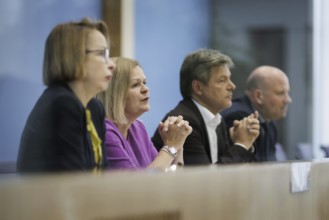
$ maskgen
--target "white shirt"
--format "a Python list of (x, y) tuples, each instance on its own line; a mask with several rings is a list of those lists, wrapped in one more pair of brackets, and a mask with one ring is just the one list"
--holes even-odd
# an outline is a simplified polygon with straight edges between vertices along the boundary
[(196, 105), (201, 113), (201, 114), (206, 125), (210, 146), (211, 157), (212, 163), (216, 163), (218, 160), (218, 141), (216, 131), (217, 126), (220, 125), (222, 118), (222, 116), (218, 113), (215, 115), (206, 108), (201, 105), (196, 101), (192, 99), (193, 101)]

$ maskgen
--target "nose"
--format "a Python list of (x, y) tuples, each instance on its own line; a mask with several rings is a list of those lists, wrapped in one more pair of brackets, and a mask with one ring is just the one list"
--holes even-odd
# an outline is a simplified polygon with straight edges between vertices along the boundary
[(232, 80), (229, 80), (229, 87), (232, 91), (236, 89), (236, 87), (234, 83), (233, 84)]
[(115, 71), (116, 65), (110, 58), (107, 64), (108, 65), (108, 69), (112, 72), (110, 73), (113, 73), (114, 69)]
[(291, 103), (292, 101), (292, 99), (289, 94), (286, 94), (285, 99), (285, 103)]
[(142, 89), (142, 93), (147, 93), (149, 90), (148, 86), (145, 84), (143, 84)]

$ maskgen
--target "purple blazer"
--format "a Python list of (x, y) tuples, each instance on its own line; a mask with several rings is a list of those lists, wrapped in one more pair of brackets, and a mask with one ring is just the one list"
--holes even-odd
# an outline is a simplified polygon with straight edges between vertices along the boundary
[(158, 153), (150, 139), (144, 126), (142, 122), (138, 120), (134, 121), (128, 131), (128, 135), (127, 139), (125, 139), (115, 124), (106, 118), (105, 122), (106, 128), (105, 141), (107, 154), (108, 168), (111, 169), (137, 169), (146, 167), (154, 160)]

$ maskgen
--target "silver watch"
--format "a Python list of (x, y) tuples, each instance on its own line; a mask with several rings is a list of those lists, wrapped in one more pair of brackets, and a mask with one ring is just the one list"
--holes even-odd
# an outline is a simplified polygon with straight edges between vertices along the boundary
[(177, 155), (177, 149), (176, 148), (171, 146), (165, 145), (163, 148), (174, 157), (178, 156)]

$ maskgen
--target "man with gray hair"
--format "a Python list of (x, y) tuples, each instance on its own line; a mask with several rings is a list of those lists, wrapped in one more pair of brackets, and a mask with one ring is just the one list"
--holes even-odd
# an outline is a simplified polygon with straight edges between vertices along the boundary
[[(219, 113), (226, 108), (230, 107), (232, 103), (231, 100), (235, 86), (230, 77), (231, 75), (230, 68), (233, 64), (230, 58), (216, 50), (208, 49), (200, 49), (186, 56), (180, 71), (180, 90), (183, 97), (179, 104), (164, 117), (165, 120), (169, 115), (173, 116), (182, 115), (184, 119), (188, 121), (193, 130), (186, 140), (184, 146), (184, 163), (187, 165), (196, 165), (222, 163), (220, 164), (232, 163), (249, 162), (253, 160), (252, 147), (253, 143), (259, 134), (259, 129), (258, 112), (253, 112), (242, 119), (234, 122), (227, 133), (226, 126)], [(152, 139), (154, 144), (159, 151), (163, 145), (161, 138), (157, 130)], [(229, 143), (229, 134), (234, 143), (230, 147)]]
[(254, 144), (256, 161), (262, 162), (265, 161), (276, 161), (276, 152), (275, 147), (277, 140), (277, 129), (274, 121), (285, 117), (288, 109), (288, 105), (292, 100), (289, 94), (290, 87), (288, 78), (283, 71), (278, 68), (271, 66), (259, 66), (250, 75), (247, 80), (247, 87), (244, 96), (234, 99), (232, 106), (221, 113), (228, 126), (232, 125), (235, 120), (239, 120), (254, 111), (258, 111), (260, 116), (260, 134)]

